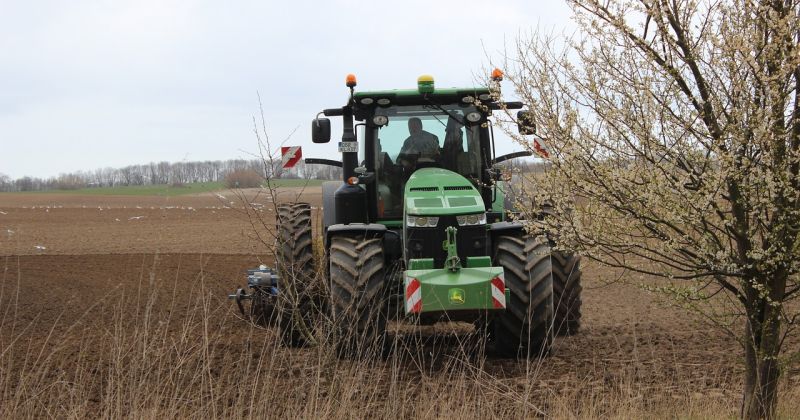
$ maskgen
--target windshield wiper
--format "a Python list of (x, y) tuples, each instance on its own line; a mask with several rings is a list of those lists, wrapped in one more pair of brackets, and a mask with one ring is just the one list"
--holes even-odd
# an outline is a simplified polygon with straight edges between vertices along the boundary
[[(445, 113), (450, 117), (457, 121), (457, 122), (463, 126), (467, 125), (463, 119), (456, 114), (455, 114), (436, 103), (429, 98), (428, 95), (424, 95), (424, 97), (432, 106), (441, 111)], [(446, 124), (441, 121), (434, 115), (434, 116), (440, 123), (446, 127)]]

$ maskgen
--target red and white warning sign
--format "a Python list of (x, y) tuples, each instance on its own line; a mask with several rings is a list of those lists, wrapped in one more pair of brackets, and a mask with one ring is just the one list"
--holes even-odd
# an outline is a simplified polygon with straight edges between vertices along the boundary
[(543, 141), (539, 138), (533, 138), (533, 144), (534, 152), (539, 156), (546, 159), (550, 159), (550, 154), (546, 146)]
[(407, 314), (414, 313), (420, 313), (422, 309), (422, 299), (421, 284), (418, 279), (406, 277), (405, 280), (405, 297), (406, 303), (405, 308)]
[(505, 287), (504, 274), (501, 274), (495, 277), (491, 281), (491, 291), (493, 306), (495, 308), (506, 308)]
[(281, 164), (282, 168), (287, 169), (294, 167), (302, 157), (302, 151), (301, 146), (289, 146), (287, 147), (281, 147), (281, 153), (282, 157)]

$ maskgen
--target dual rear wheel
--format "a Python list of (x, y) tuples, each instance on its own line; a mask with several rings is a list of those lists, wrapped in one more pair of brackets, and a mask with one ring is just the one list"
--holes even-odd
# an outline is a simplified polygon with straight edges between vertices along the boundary
[(510, 357), (540, 357), (550, 352), (555, 335), (571, 335), (577, 333), (580, 326), (581, 311), (581, 284), (580, 257), (572, 254), (552, 251), (550, 241), (544, 236), (534, 236), (520, 233), (515, 235), (505, 235), (497, 238), (494, 249), (494, 262), (504, 268), (506, 286), (511, 292), (506, 311), (494, 320), (491, 336), (495, 341), (495, 348), (499, 354)]
[(322, 308), (324, 291), (317, 280), (313, 254), (311, 215), (311, 206), (307, 203), (280, 204), (277, 209), (277, 235), (275, 249), (277, 267), (280, 278), (278, 300), (275, 308), (281, 339), (284, 345), (291, 347), (303, 347), (314, 342), (316, 328)]

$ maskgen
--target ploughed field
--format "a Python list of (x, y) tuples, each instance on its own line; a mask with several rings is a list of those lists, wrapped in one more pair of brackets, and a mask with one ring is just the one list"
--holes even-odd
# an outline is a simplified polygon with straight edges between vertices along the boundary
[[(732, 338), (681, 310), (670, 307), (635, 284), (653, 282), (634, 274), (616, 272), (584, 261), (583, 323), (579, 335), (558, 338), (551, 355), (540, 361), (521, 362), (482, 355), (465, 324), (446, 324), (414, 330), (391, 325), (397, 349), (386, 361), (337, 361), (324, 344), (316, 348), (286, 349), (277, 345), (275, 330), (257, 328), (242, 318), (226, 294), (245, 284), (245, 270), (273, 260), (268, 251), (274, 221), (270, 198), (257, 190), (168, 197), (116, 196), (85, 196), (57, 194), (0, 194), (0, 417), (41, 416), (225, 416), (294, 414), (304, 416), (351, 417), (358, 411), (367, 417), (432, 417), (461, 414), (484, 417), (529, 416), (540, 414), (597, 416), (718, 410), (717, 415), (735, 415), (740, 391), (740, 347)], [(282, 190), (279, 201), (299, 198), (320, 207), (320, 187)], [(795, 390), (799, 383), (791, 371), (785, 386)]]

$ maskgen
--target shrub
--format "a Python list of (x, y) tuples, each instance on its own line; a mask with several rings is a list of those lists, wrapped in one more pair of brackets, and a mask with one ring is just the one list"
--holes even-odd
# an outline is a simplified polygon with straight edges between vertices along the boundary
[(247, 188), (258, 187), (262, 184), (263, 178), (256, 172), (252, 170), (236, 170), (229, 173), (225, 178), (225, 183), (228, 188)]

